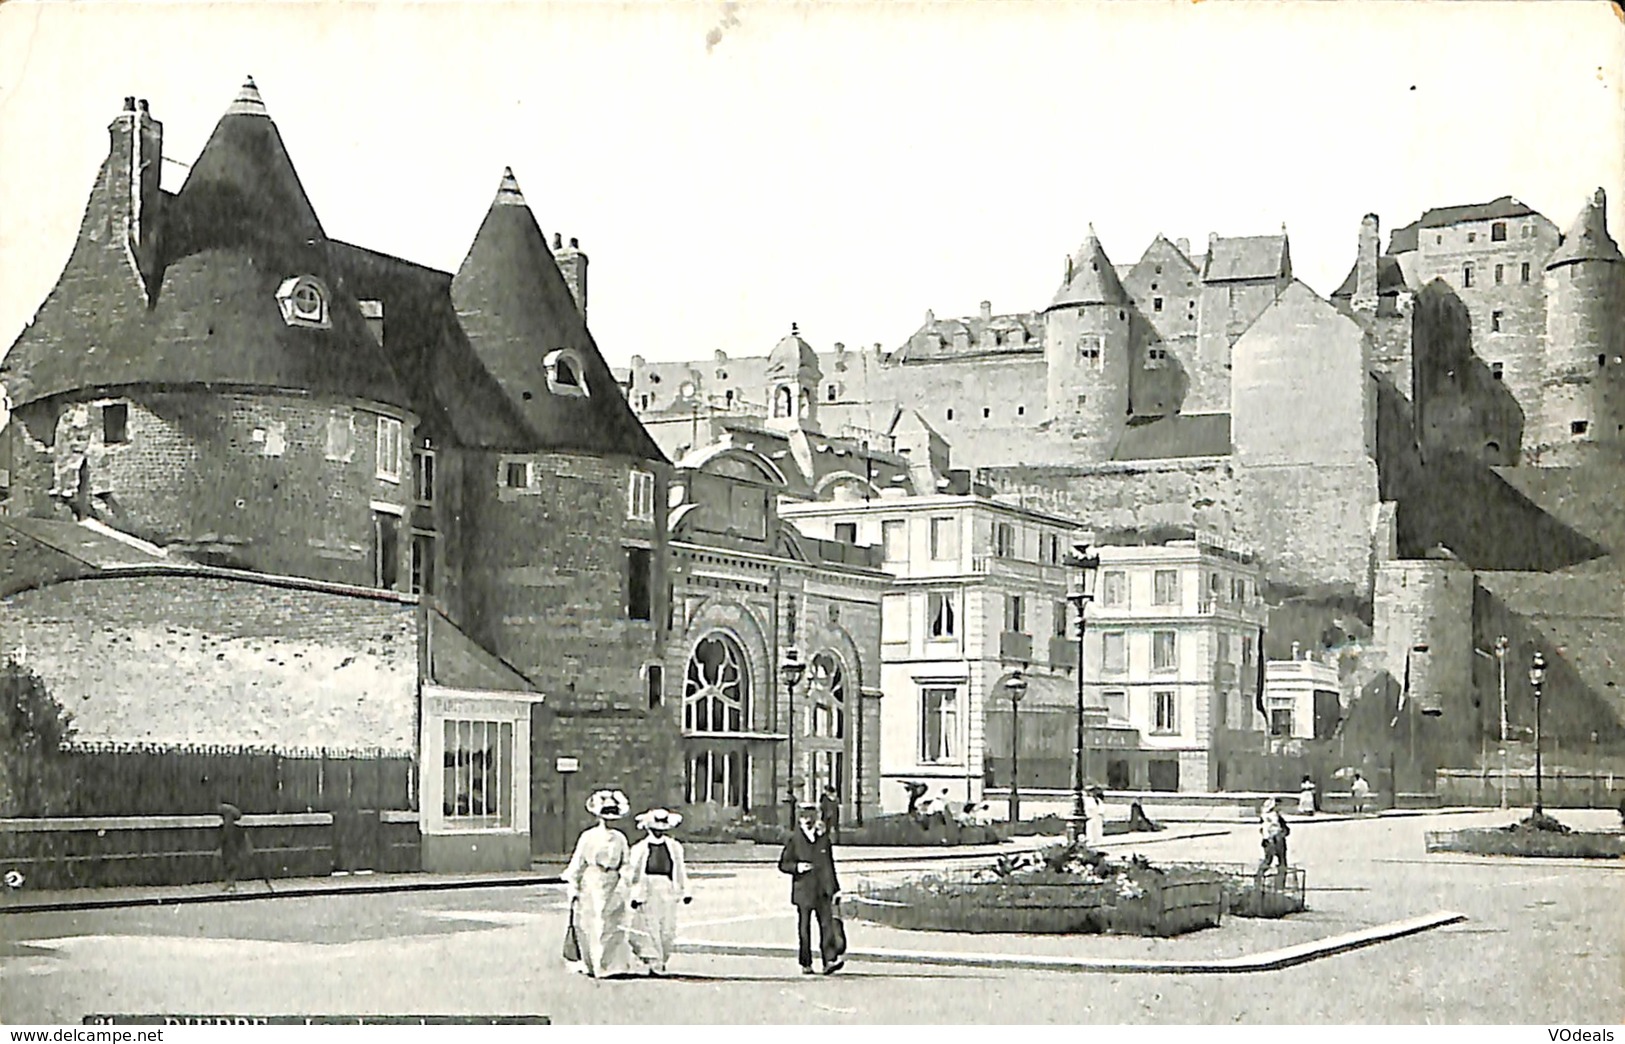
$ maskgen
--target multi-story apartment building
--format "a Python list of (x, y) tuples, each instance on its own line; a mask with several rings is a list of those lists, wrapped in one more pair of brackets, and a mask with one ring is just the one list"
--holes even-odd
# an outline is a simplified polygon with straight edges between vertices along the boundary
[(883, 596), (881, 622), (880, 800), (884, 809), (906, 806), (905, 781), (925, 782), (935, 794), (946, 788), (954, 799), (980, 800), (989, 781), (1007, 784), (1008, 762), (1008, 730), (998, 733), (989, 747), (989, 727), (1000, 729), (1011, 711), (1005, 682), (1020, 668), (1030, 683), (1020, 712), (1030, 724), (1023, 745), (1023, 784), (1067, 788), (1076, 700), (1074, 616), (1066, 600), (1073, 571), (1064, 564), (1078, 535), (1073, 521), (999, 502), (973, 491), (963, 495), (885, 496), (873, 502), (785, 504), (780, 512), (809, 536), (882, 546), (882, 567), (896, 576), (895, 586)]
[(1268, 612), (1261, 590), (1262, 570), (1250, 555), (1221, 547), (1205, 538), (1138, 543), (1118, 542), (1098, 549), (1101, 561), (1085, 639), (1085, 687), (1105, 709), (1107, 724), (1135, 730), (1140, 737), (1138, 757), (1116, 755), (1106, 764), (1106, 784), (1115, 789), (1210, 791), (1221, 785), (1213, 744), (1223, 728), (1255, 731), (1264, 727), (1255, 707), (1258, 637)]

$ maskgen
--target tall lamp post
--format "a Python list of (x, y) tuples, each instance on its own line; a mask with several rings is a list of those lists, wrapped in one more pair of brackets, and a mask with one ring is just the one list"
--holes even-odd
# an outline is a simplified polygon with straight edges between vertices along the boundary
[(1543, 812), (1542, 780), (1542, 694), (1546, 665), (1542, 653), (1537, 650), (1533, 654), (1528, 671), (1536, 712), (1535, 728), (1536, 790), (1534, 812), (1538, 815)]
[(1074, 837), (1085, 816), (1084, 790), (1085, 710), (1085, 645), (1086, 607), (1094, 598), (1095, 580), (1100, 564), (1099, 555), (1089, 555), (1089, 544), (1076, 545), (1077, 553), (1067, 559), (1066, 565), (1080, 570), (1079, 588), (1068, 595), (1068, 600), (1076, 606), (1078, 617), (1078, 645), (1076, 721), (1075, 777), (1072, 833)]
[(1019, 766), (1019, 704), (1028, 689), (1028, 682), (1022, 671), (1017, 669), (1005, 681), (1004, 686), (1011, 702), (1012, 710), (1012, 734), (1011, 749), (1012, 759), (1009, 799), (1008, 820), (1013, 825), (1020, 822)]
[(797, 768), (795, 752), (795, 734), (797, 726), (794, 699), (795, 688), (803, 676), (806, 666), (800, 659), (798, 651), (793, 647), (786, 650), (783, 660), (779, 667), (779, 676), (787, 692), (788, 728), (787, 808), (788, 816), (787, 827), (794, 829), (795, 823), (797, 798)]

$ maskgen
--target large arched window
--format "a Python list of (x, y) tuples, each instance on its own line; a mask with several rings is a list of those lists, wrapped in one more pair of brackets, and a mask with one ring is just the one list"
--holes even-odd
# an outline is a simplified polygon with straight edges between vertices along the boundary
[(823, 651), (814, 656), (810, 666), (810, 691), (813, 717), (811, 735), (835, 738), (844, 738), (846, 687), (843, 667), (839, 658), (833, 652)]
[(716, 733), (749, 731), (749, 676), (743, 652), (734, 640), (720, 633), (712, 633), (701, 639), (689, 659), (685, 675), (684, 696), (684, 729), (692, 732)]

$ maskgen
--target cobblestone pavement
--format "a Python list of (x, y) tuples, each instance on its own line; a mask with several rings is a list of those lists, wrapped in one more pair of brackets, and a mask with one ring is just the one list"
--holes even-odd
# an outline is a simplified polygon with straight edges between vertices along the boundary
[[(596, 982), (566, 973), (558, 954), (565, 918), (562, 888), (550, 885), (376, 895), (326, 895), (252, 902), (0, 915), (0, 1020), (10, 1024), (74, 1021), (87, 1012), (372, 1013), (545, 1013), (562, 1022), (1352, 1022), (1535, 1023), (1617, 1022), (1625, 1004), (1625, 865), (1428, 857), (1422, 832), (1511, 821), (1512, 812), (1293, 824), (1292, 861), (1308, 868), (1311, 912), (1282, 922), (1228, 920), (1223, 927), (1171, 940), (1083, 937), (971, 936), (900, 931), (850, 921), (853, 948), (1184, 958), (1252, 953), (1440, 910), (1464, 912), (1467, 922), (1273, 973), (1150, 975), (978, 970), (855, 962), (836, 977), (803, 978), (790, 960), (683, 954), (670, 980)], [(695, 904), (684, 911), (683, 938), (716, 942), (794, 942), (785, 880), (769, 867), (700, 867)], [(1151, 859), (1250, 860), (1256, 835), (1240, 827), (1226, 835), (1143, 845)], [(1600, 829), (1618, 822), (1614, 814), (1563, 812), (1569, 822)], [(898, 873), (895, 864), (849, 864), (845, 874)]]

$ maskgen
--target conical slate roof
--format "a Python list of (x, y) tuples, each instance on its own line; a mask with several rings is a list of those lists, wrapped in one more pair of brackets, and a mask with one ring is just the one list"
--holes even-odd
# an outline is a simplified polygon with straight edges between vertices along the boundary
[[(491, 374), (543, 448), (614, 454), (655, 461), (666, 459), (632, 411), (593, 340), (531, 210), (510, 168), (504, 172), (498, 191), (451, 286), (452, 301), (463, 333), (483, 366)], [(546, 358), (560, 348), (576, 354), (587, 395), (563, 394), (550, 389)]]
[(1625, 257), (1609, 234), (1606, 222), (1606, 197), (1603, 189), (1598, 188), (1591, 199), (1582, 209), (1557, 249), (1547, 263), (1548, 268), (1570, 263), (1594, 260), (1616, 262), (1625, 261)]
[(250, 76), (218, 124), (189, 172), (176, 200), (175, 214), (168, 235), (182, 237), (176, 245), (183, 252), (193, 246), (204, 229), (214, 243), (239, 237), (263, 237), (267, 235), (298, 241), (326, 238), (323, 229), (292, 165), (279, 132)]
[[(149, 301), (123, 263), (107, 264), (108, 253), (96, 242), (101, 231), (87, 223), (62, 278), (6, 359), (3, 378), (19, 403), (75, 390), (136, 385), (283, 388), (409, 407), (410, 401), (383, 350), (369, 332), (258, 92), (250, 79), (223, 116), (178, 197), (161, 197), (162, 252)], [(277, 298), (298, 278), (312, 278), (326, 290), (326, 326), (289, 325)], [(94, 215), (110, 204), (103, 195), (124, 190), (106, 166), (86, 211)]]
[(1118, 305), (1126, 302), (1128, 297), (1111, 262), (1101, 246), (1091, 225), (1088, 237), (1069, 261), (1067, 277), (1051, 302), (1051, 308), (1084, 304), (1105, 304)]

